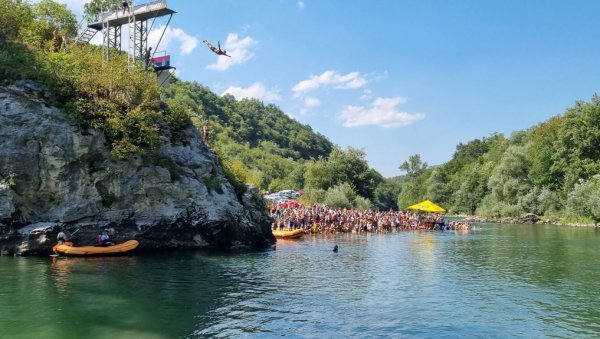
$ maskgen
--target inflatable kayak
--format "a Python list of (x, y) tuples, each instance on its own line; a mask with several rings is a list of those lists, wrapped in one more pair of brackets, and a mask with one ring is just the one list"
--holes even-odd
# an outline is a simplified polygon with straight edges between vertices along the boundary
[(139, 246), (139, 242), (136, 240), (130, 240), (123, 243), (117, 244), (110, 246), (105, 247), (99, 246), (74, 246), (67, 244), (58, 244), (53, 247), (53, 251), (58, 254), (73, 256), (101, 256), (120, 255), (129, 254), (135, 250)]
[(297, 229), (295, 230), (288, 231), (276, 230), (272, 230), (273, 235), (277, 238), (284, 239), (296, 239), (302, 237), (304, 230), (302, 229)]

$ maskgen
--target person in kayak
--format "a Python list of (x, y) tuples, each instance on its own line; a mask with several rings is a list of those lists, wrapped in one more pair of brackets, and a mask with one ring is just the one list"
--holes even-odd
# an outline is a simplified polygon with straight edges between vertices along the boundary
[(98, 235), (97, 240), (98, 245), (101, 246), (105, 247), (112, 246), (113, 244), (110, 240), (110, 236), (109, 236), (107, 231), (105, 230)]
[(66, 228), (67, 227), (63, 227), (60, 231), (57, 236), (57, 243), (60, 245), (72, 245), (72, 244), (71, 240), (72, 236)]

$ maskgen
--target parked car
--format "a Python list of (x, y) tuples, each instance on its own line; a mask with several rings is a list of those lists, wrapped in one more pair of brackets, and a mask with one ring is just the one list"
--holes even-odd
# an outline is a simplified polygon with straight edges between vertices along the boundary
[(274, 194), (270, 194), (265, 196), (263, 196), (267, 199), (271, 200), (287, 198), (286, 196), (275, 193)]
[(300, 194), (298, 191), (289, 189), (291, 190), (283, 190), (278, 192), (278, 194), (285, 196), (289, 198), (295, 198), (299, 196)]

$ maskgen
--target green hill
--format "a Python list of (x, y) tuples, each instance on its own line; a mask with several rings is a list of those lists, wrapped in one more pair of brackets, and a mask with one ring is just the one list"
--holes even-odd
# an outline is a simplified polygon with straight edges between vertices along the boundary
[(323, 136), (312, 131), (311, 126), (303, 125), (292, 119), (274, 105), (265, 105), (257, 100), (237, 100), (229, 95), (219, 96), (197, 83), (178, 81), (162, 89), (161, 99), (172, 107), (186, 111), (200, 130), (206, 122), (212, 130), (210, 144), (222, 158), (225, 164), (243, 181), (257, 185), (264, 189), (277, 190), (287, 188), (295, 188), (299, 189), (303, 187), (302, 173), (298, 172), (306, 161), (313, 159), (327, 158), (333, 149), (331, 142)]

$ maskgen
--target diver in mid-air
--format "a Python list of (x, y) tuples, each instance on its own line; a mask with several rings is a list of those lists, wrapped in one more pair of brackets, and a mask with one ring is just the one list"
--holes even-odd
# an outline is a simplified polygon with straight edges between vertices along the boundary
[(226, 53), (226, 50), (222, 50), (220, 46), (220, 40), (218, 43), (218, 47), (213, 46), (208, 40), (204, 40), (203, 43), (205, 43), (208, 47), (208, 48), (212, 50), (215, 54), (224, 56), (231, 57), (231, 56)]

